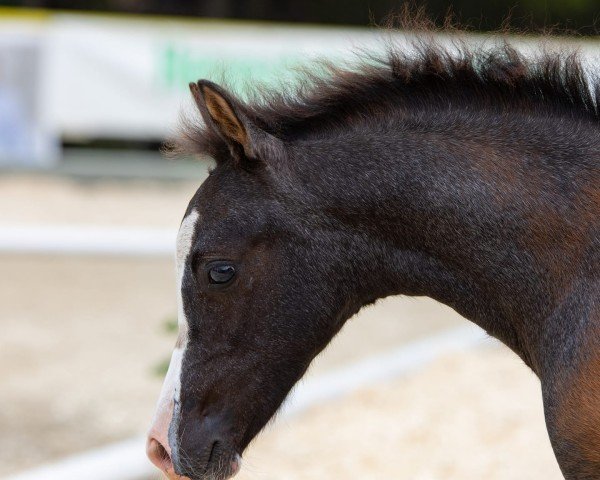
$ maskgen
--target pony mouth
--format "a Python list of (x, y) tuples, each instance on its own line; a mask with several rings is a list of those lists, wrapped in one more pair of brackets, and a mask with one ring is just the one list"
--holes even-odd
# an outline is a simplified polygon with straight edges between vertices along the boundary
[(240, 455), (235, 453), (232, 459), (224, 462), (218, 458), (218, 448), (213, 446), (208, 464), (205, 469), (204, 473), (197, 475), (190, 475), (188, 476), (177, 473), (170, 455), (166, 448), (157, 440), (153, 438), (148, 441), (146, 449), (148, 456), (154, 465), (161, 470), (168, 480), (226, 480), (235, 476), (240, 471), (242, 460)]
[(197, 465), (193, 458), (186, 456), (182, 460), (180, 457), (171, 470), (176, 475), (173, 479), (200, 480), (227, 480), (233, 478), (240, 471), (242, 460), (240, 455), (234, 452), (229, 452), (223, 451), (222, 446), (216, 442), (212, 445), (209, 457), (203, 466)]

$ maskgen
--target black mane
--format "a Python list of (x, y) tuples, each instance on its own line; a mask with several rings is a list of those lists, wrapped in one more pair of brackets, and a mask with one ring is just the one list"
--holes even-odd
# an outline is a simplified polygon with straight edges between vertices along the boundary
[[(526, 56), (504, 39), (488, 47), (470, 45), (451, 33), (450, 40), (446, 46), (427, 32), (416, 34), (408, 49), (391, 43), (383, 55), (359, 54), (359, 62), (351, 66), (322, 61), (316, 64), (317, 69), (304, 68), (300, 80), (296, 86), (276, 92), (271, 88), (257, 86), (252, 93), (252, 98), (243, 108), (245, 113), (257, 126), (285, 141), (307, 138), (318, 132), (352, 128), (357, 122), (376, 121), (392, 109), (411, 111), (439, 112), (443, 110), (477, 110), (506, 111), (527, 113), (546, 112), (550, 115), (595, 122), (600, 121), (600, 81), (584, 68), (578, 52), (573, 50), (546, 51), (541, 45), (536, 53)], [(227, 148), (219, 135), (210, 128), (188, 121), (176, 149), (178, 153), (206, 154), (216, 158), (227, 154)]]

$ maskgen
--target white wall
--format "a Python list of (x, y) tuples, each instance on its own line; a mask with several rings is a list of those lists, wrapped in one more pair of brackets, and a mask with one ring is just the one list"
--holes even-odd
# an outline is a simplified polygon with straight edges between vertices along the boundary
[[(218, 80), (226, 67), (228, 73), (227, 78), (237, 85), (258, 80), (267, 82), (290, 81), (294, 75), (291, 68), (315, 57), (346, 55), (356, 43), (363, 46), (373, 44), (376, 34), (366, 29), (299, 27), (278, 24), (200, 20), (181, 20), (135, 16), (70, 14), (47, 14), (42, 21), (36, 18), (37, 31), (27, 35), (40, 43), (41, 59), (39, 82), (41, 98), (38, 121), (59, 136), (70, 138), (105, 137), (130, 139), (165, 138), (175, 129), (182, 108), (190, 105), (187, 83), (200, 78)], [(23, 25), (23, 34), (32, 21), (27, 19), (7, 19), (0, 16), (0, 33), (5, 25)]]

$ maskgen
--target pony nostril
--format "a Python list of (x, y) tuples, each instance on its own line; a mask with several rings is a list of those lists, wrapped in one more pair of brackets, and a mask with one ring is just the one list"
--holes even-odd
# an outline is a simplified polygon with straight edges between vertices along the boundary
[(166, 449), (159, 441), (154, 438), (150, 438), (147, 444), (147, 455), (151, 462), (162, 471), (167, 474), (173, 473), (173, 467), (171, 459), (169, 454)]

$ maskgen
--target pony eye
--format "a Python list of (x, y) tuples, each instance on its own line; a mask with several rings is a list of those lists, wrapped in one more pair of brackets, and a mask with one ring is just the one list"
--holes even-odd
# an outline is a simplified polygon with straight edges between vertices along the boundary
[(209, 283), (214, 284), (225, 284), (231, 281), (235, 275), (235, 268), (232, 264), (221, 263), (211, 266), (208, 272)]

